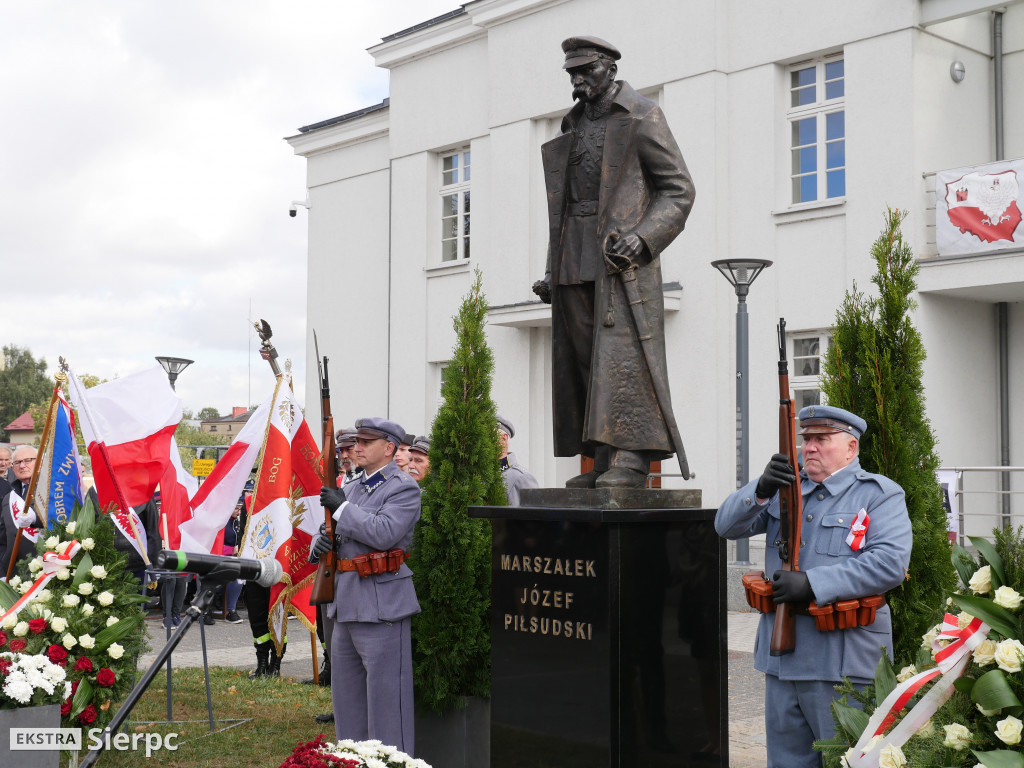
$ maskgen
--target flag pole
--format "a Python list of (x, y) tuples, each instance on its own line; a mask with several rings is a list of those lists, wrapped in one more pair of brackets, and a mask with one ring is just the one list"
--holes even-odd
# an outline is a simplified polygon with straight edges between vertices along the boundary
[[(36, 462), (28, 488), (25, 501), (28, 509), (32, 509), (35, 490), (39, 475), (43, 456), (50, 434), (55, 427), (53, 416), (55, 412), (61, 383), (67, 380), (67, 376), (60, 370), (55, 375), (56, 384), (55, 384), (43, 429), (37, 454), (39, 458)], [(18, 552), (23, 534), (23, 529), (18, 527), (12, 546), (10, 560), (6, 575), (7, 582), (11, 579), (17, 560)], [(48, 511), (44, 509), (41, 515), (37, 509), (35, 514), (42, 522), (43, 528), (48, 528)]]

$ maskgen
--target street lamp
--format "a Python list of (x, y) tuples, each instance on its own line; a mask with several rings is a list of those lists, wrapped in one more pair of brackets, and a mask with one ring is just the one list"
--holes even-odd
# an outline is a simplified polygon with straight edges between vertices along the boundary
[(175, 382), (179, 374), (187, 367), (194, 362), (193, 360), (181, 358), (161, 356), (154, 358), (158, 361), (168, 375), (170, 386), (175, 390)]
[[(737, 461), (736, 487), (741, 488), (748, 482), (749, 462), (749, 397), (748, 318), (746, 300), (750, 286), (763, 270), (772, 265), (772, 261), (760, 259), (725, 259), (712, 262), (712, 266), (719, 270), (734, 287), (738, 302), (736, 317), (736, 357)], [(736, 562), (741, 565), (749, 565), (749, 539), (737, 539)]]

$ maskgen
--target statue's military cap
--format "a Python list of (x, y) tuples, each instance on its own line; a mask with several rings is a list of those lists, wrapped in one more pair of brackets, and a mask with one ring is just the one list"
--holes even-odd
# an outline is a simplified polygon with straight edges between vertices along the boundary
[(404, 440), (407, 433), (400, 425), (393, 421), (380, 417), (370, 417), (356, 420), (356, 437), (367, 439), (384, 439), (393, 443), (397, 448)]
[(565, 61), (562, 68), (567, 70), (587, 64), (602, 58), (618, 61), (621, 57), (621, 53), (614, 45), (600, 38), (593, 36), (574, 36), (563, 41), (561, 45), (562, 49), (565, 54)]
[(514, 437), (515, 433), (514, 427), (511, 422), (500, 414), (496, 414), (498, 429), (508, 434), (510, 438)]
[(417, 452), (425, 455), (429, 455), (430, 445), (430, 438), (427, 436), (416, 436), (413, 440), (409, 448), (410, 452)]
[(855, 414), (837, 407), (825, 405), (811, 405), (801, 409), (798, 415), (801, 435), (833, 433), (843, 431), (858, 439), (866, 431), (867, 425), (866, 421)]

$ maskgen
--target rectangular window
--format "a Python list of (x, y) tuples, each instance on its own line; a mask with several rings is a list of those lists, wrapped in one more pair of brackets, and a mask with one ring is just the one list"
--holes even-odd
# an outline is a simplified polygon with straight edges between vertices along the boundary
[(826, 331), (817, 330), (790, 334), (789, 338), (790, 384), (794, 400), (794, 406), (797, 413), (805, 406), (821, 404), (820, 378), (823, 358), (827, 350), (830, 337)]
[(814, 62), (806, 62), (792, 67), (789, 72), (790, 101), (787, 112), (789, 126), (791, 166), (792, 202), (797, 204), (845, 196), (845, 153), (844, 60), (834, 55)]
[(470, 255), (470, 167), (471, 153), (467, 147), (458, 151), (445, 154), (441, 156), (441, 182), (440, 189), (441, 211), (441, 262), (447, 262), (468, 259)]

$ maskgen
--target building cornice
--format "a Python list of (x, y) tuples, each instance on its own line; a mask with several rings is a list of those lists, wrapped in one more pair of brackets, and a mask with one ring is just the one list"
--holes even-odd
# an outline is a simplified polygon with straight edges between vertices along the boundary
[(308, 131), (285, 139), (293, 148), (295, 154), (307, 157), (343, 147), (350, 146), (387, 136), (390, 128), (390, 113), (387, 107), (341, 122), (328, 124), (324, 127), (312, 129)]
[(425, 27), (421, 30), (390, 39), (367, 49), (374, 59), (375, 65), (385, 69), (390, 69), (426, 56), (458, 46), (486, 36), (486, 30), (474, 24), (469, 14), (463, 13)]

